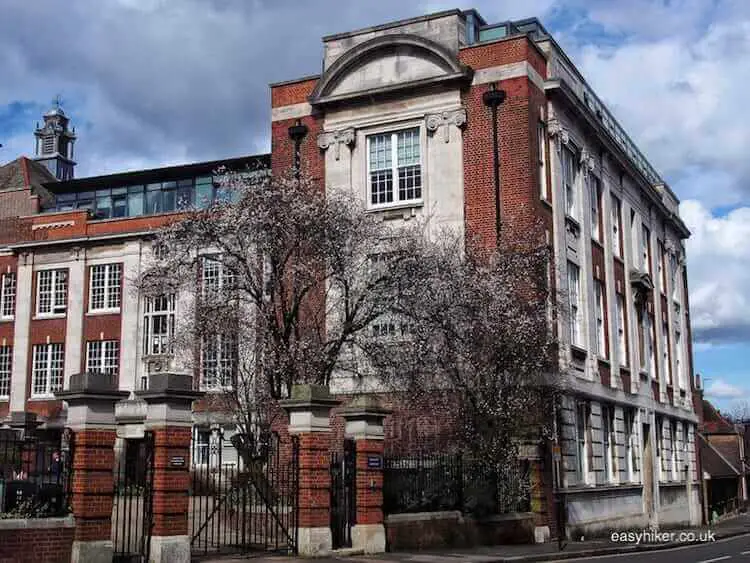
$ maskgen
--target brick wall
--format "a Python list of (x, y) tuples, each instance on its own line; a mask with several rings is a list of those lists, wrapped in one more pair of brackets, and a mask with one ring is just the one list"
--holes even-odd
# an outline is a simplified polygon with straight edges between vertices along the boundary
[(68, 563), (71, 559), (71, 553), (74, 530), (73, 518), (48, 518), (50, 519), (10, 520), (0, 521), (0, 563)]
[(32, 194), (30, 189), (18, 189), (20, 190), (0, 191), (0, 217), (11, 217), (28, 215), (37, 213), (39, 208), (39, 200), (38, 196)]
[[(524, 76), (499, 82), (496, 87), (506, 91), (506, 101), (498, 108), (498, 127), (500, 158), (500, 197), (501, 231), (503, 239), (513, 240), (528, 232), (541, 220), (551, 230), (551, 211), (541, 203), (537, 164), (536, 126), (543, 97), (536, 87)], [(464, 158), (464, 187), (467, 236), (483, 248), (495, 248), (495, 199), (492, 120), (491, 110), (484, 105), (481, 97), (489, 88), (488, 84), (474, 86), (463, 94), (463, 102), (467, 109), (469, 124), (464, 134), (463, 154)]]

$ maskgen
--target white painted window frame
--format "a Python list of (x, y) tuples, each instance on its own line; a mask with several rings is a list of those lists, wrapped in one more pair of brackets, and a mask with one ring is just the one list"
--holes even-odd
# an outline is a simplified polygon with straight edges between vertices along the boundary
[[(59, 268), (54, 269), (45, 269), (36, 271), (36, 317), (64, 317), (67, 313), (67, 298), (69, 277), (67, 269)], [(41, 311), (42, 297), (45, 293), (49, 293), (50, 311)], [(50, 275), (50, 284), (49, 291), (42, 292), (42, 277)], [(63, 285), (62, 290), (58, 287), (61, 283)]]
[[(384, 131), (371, 132), (366, 135), (365, 152), (366, 168), (366, 195), (367, 209), (377, 210), (410, 205), (422, 205), (424, 201), (425, 189), (425, 144), (423, 140), (424, 128), (418, 125), (413, 125)], [(417, 131), (419, 154), (420, 188), (420, 197), (411, 199), (400, 199), (399, 187), (398, 134), (409, 131)], [(371, 174), (370, 149), (373, 138), (390, 136), (391, 164), (391, 186), (393, 201), (381, 203), (372, 203), (372, 191)]]
[(15, 315), (15, 307), (17, 291), (17, 276), (15, 272), (8, 272), (0, 276), (0, 320), (12, 320)]
[(96, 340), (87, 342), (86, 351), (86, 371), (92, 373), (97, 373), (111, 375), (119, 375), (120, 353), (121, 353), (119, 340)]
[(0, 399), (8, 399), (10, 395), (11, 375), (12, 377), (13, 347), (10, 345), (0, 345)]
[[(89, 271), (89, 293), (88, 308), (89, 312), (106, 313), (118, 313), (121, 307), (122, 271), (122, 265), (119, 263), (111, 263), (109, 264), (101, 264), (91, 265)], [(97, 308), (94, 304), (94, 289), (101, 289), (103, 293), (103, 306)], [(94, 285), (95, 279), (99, 279), (94, 273), (99, 271), (103, 271), (103, 284), (99, 287)], [(116, 284), (112, 283), (111, 276), (113, 271), (117, 272)]]
[[(54, 398), (54, 392), (62, 390), (64, 382), (64, 372), (65, 358), (64, 349), (65, 347), (63, 343), (35, 344), (32, 349), (32, 370), (31, 393), (31, 398)], [(53, 357), (56, 350), (59, 351), (60, 366), (59, 367), (59, 386), (52, 386), (52, 377), (55, 370), (53, 367)], [(37, 377), (43, 378), (44, 384), (44, 391), (36, 391), (36, 386)], [(39, 363), (37, 360), (38, 353), (44, 356)], [(37, 370), (37, 364), (44, 364), (41, 368)]]

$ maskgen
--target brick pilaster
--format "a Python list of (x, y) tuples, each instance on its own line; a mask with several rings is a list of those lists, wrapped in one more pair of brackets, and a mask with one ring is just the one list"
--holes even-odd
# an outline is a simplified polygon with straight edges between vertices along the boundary
[(127, 392), (117, 390), (117, 382), (114, 376), (84, 373), (72, 375), (69, 382), (69, 389), (56, 393), (56, 399), (68, 402), (67, 425), (73, 433), (71, 491), (71, 502), (75, 523), (71, 556), (71, 563), (81, 562), (94, 563), (111, 561), (113, 550), (111, 535), (113, 500), (114, 446), (116, 438), (115, 415), (115, 404), (127, 396)]
[(309, 556), (320, 556), (328, 554), (332, 548), (332, 536), (330, 526), (330, 450), (333, 436), (329, 418), (331, 409), (340, 403), (329, 395), (327, 387), (312, 385), (295, 385), (292, 390), (292, 398), (281, 402), (281, 406), (289, 413), (289, 434), (299, 436), (299, 472), (298, 495), (299, 523), (297, 531), (298, 549), (299, 554)]
[(189, 563), (191, 559), (191, 549), (188, 525), (190, 470), (190, 447), (192, 428), (192, 404), (204, 394), (193, 390), (192, 377), (184, 374), (162, 372), (149, 375), (148, 390), (138, 391), (137, 395), (147, 403), (146, 428), (153, 433), (153, 450), (152, 527), (150, 550), (150, 563)]
[(115, 430), (97, 429), (85, 429), (75, 432), (73, 453), (71, 490), (72, 494), (71, 503), (76, 524), (73, 541), (109, 541), (111, 536), (111, 519), (113, 507), (113, 479)]
[[(191, 428), (182, 426), (152, 427), (154, 442), (153, 482), (153, 521), (152, 536), (183, 536), (188, 534), (188, 522), (190, 474), (189, 465), (190, 455)], [(183, 465), (171, 463), (175, 460), (185, 460)]]
[(369, 460), (378, 459), (382, 461), (384, 450), (384, 440), (360, 439), (356, 441), (356, 525), (384, 524), (383, 511), (383, 470), (382, 465), (378, 467), (371, 467)]
[(299, 481), (298, 485), (299, 497), (299, 528), (327, 528), (330, 524), (330, 490), (331, 486), (330, 469), (330, 451), (332, 440), (332, 432), (304, 432), (299, 434)]
[(355, 440), (356, 470), (356, 523), (352, 529), (352, 548), (361, 549), (366, 553), (382, 553), (386, 549), (383, 510), (383, 464), (384, 442), (384, 419), (391, 412), (381, 407), (376, 399), (371, 396), (363, 395), (355, 398), (349, 406), (342, 410), (340, 414), (346, 420), (345, 431), (346, 436)]

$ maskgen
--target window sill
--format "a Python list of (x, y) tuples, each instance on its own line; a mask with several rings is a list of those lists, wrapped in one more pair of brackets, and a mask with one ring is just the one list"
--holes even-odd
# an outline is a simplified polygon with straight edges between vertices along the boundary
[(553, 210), (553, 206), (551, 201), (550, 200), (546, 195), (542, 195), (541, 197), (540, 195), (540, 202), (550, 209), (551, 210)]
[(64, 319), (68, 313), (56, 313), (54, 314), (38, 314), (33, 317), (32, 316), (32, 320), (41, 320), (60, 319)]
[(608, 367), (611, 367), (611, 364), (609, 359), (601, 357), (597, 357), (597, 360), (599, 364), (603, 364)]
[(592, 244), (596, 246), (603, 251), (604, 250), (604, 246), (602, 241), (593, 236), (592, 237)]
[(383, 212), (403, 210), (414, 208), (420, 208), (424, 207), (424, 200), (414, 200), (416, 201), (402, 202), (398, 202), (387, 204), (375, 205), (367, 207), (366, 212), (371, 213), (381, 213)]
[(29, 401), (43, 401), (58, 400), (55, 396), (54, 394), (46, 394), (42, 395), (33, 395), (28, 398)]
[(629, 482), (620, 484), (610, 483), (602, 485), (590, 484), (578, 484), (567, 487), (563, 490), (566, 493), (583, 493), (592, 492), (613, 491), (635, 489), (640, 489), (644, 486), (640, 483), (631, 483)]
[(86, 316), (96, 316), (111, 315), (120, 314), (121, 310), (120, 308), (116, 308), (112, 309), (105, 309), (89, 310), (86, 314)]
[(14, 316), (2, 316), (4, 317), (0, 317), (0, 323), (5, 322), (13, 322), (14, 320)]
[(639, 375), (640, 379), (645, 380), (650, 380), (648, 372), (643, 370), (639, 370)]
[(10, 398), (9, 396), (5, 395), (1, 396), (0, 397), (0, 402), (9, 402)]
[(687, 483), (683, 480), (684, 481), (676, 480), (665, 480), (661, 481), (660, 479), (659, 483), (658, 483), (660, 487), (685, 487)]
[(215, 395), (224, 394), (232, 391), (233, 389), (230, 387), (212, 387), (208, 388), (204, 386), (199, 386), (199, 390), (209, 395)]
[(570, 345), (572, 359), (585, 360), (588, 354), (587, 350), (575, 344)]

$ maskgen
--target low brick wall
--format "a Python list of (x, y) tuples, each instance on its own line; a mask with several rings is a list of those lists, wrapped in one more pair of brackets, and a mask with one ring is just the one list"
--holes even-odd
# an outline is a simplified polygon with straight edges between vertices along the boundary
[(14, 519), (0, 520), (0, 563), (69, 563), (71, 559), (71, 552), (75, 525), (73, 516), (60, 518), (26, 519)]
[(503, 515), (497, 515), (479, 520), (465, 516), (456, 511), (388, 515), (385, 522), (387, 546), (388, 551), (433, 549), (447, 547), (468, 547), (480, 545), (521, 544), (534, 543), (534, 513), (528, 512)]

